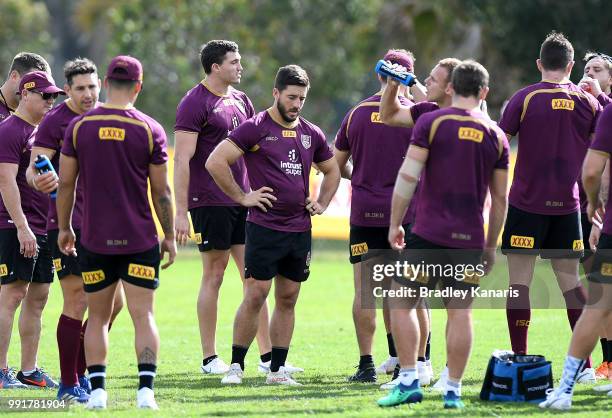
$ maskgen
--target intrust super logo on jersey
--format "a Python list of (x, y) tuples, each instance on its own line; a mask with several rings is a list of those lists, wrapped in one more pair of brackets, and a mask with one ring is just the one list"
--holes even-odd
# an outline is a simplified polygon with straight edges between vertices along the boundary
[(120, 128), (108, 127), (99, 127), (99, 140), (107, 140), (124, 141), (125, 137), (125, 129)]
[(474, 128), (468, 127), (460, 127), (458, 133), (459, 139), (463, 140), (467, 140), (479, 143), (483, 142), (482, 141), (484, 136), (484, 132), (480, 130)]
[(128, 275), (142, 279), (153, 280), (155, 279), (155, 270), (153, 267), (130, 263), (128, 267)]
[(567, 99), (552, 99), (552, 109), (557, 110), (566, 110), (573, 111), (574, 109), (575, 102), (573, 100)]

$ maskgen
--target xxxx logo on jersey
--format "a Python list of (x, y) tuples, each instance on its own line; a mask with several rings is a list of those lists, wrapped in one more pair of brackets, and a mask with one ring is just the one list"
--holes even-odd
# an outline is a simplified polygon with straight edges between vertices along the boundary
[(534, 239), (533, 237), (512, 235), (511, 237), (511, 241), (510, 243), (512, 247), (525, 248), (534, 248)]
[(128, 267), (128, 275), (142, 279), (153, 280), (155, 279), (155, 270), (153, 267), (136, 264), (130, 263)]
[(95, 270), (97, 271), (82, 272), (83, 282), (86, 284), (93, 284), (98, 283), (104, 280), (105, 279), (105, 275), (103, 270)]
[(552, 99), (552, 109), (557, 110), (568, 110), (572, 111), (574, 110), (574, 106), (575, 104), (573, 100), (563, 99)]
[(355, 244), (350, 246), (351, 254), (353, 256), (359, 256), (367, 253), (368, 251), (368, 246), (366, 242), (361, 243)]
[(0, 264), (0, 277), (7, 276), (8, 274), (8, 269), (6, 264)]

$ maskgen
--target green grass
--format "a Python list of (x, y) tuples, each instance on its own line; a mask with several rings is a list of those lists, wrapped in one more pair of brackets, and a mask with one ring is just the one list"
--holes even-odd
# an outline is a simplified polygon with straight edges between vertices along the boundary
[[(463, 392), (466, 405), (465, 412), (445, 411), (442, 406), (440, 395), (426, 390), (424, 403), (382, 410), (374, 403), (383, 393), (377, 386), (346, 383), (345, 378), (352, 373), (359, 360), (351, 314), (352, 292), (352, 272), (345, 251), (327, 247), (325, 251), (314, 252), (311, 277), (303, 287), (297, 307), (295, 332), (288, 361), (307, 370), (296, 378), (305, 385), (298, 388), (265, 386), (264, 377), (256, 372), (258, 357), (257, 347), (254, 343), (247, 357), (245, 383), (239, 387), (221, 387), (219, 377), (203, 376), (199, 370), (201, 355), (195, 307), (201, 271), (199, 254), (192, 250), (182, 250), (175, 266), (162, 274), (161, 285), (157, 292), (156, 315), (161, 337), (156, 396), (161, 409), (158, 416), (275, 416), (298, 415), (359, 416), (520, 416), (551, 415), (530, 404), (485, 403), (477, 400), (487, 361), (492, 351), (497, 348), (507, 348), (509, 344), (504, 309), (476, 310), (474, 314), (475, 339), (473, 352), (464, 380)], [(137, 381), (132, 326), (126, 310), (120, 314), (110, 334), (107, 388), (109, 395), (109, 409), (97, 415), (129, 417), (153, 414), (135, 409), (135, 396)], [(545, 354), (553, 363), (555, 381), (560, 376), (563, 361), (569, 342), (570, 332), (564, 310), (539, 310), (533, 312), (530, 333), (530, 352)], [(242, 292), (237, 272), (232, 263), (222, 286), (218, 328), (218, 352), (226, 361), (230, 360), (232, 323)], [(49, 302), (45, 311), (39, 363), (56, 377), (59, 373), (55, 331), (61, 307), (61, 293), (57, 282), (52, 285)], [(611, 416), (612, 399), (593, 393), (588, 386), (579, 385), (574, 400), (574, 407), (568, 416)], [(436, 309), (433, 313), (432, 358), (436, 372), (440, 371), (445, 361), (443, 337), (445, 313)], [(374, 353), (376, 363), (387, 357), (384, 328), (380, 317)], [(19, 397), (30, 396), (55, 397), (55, 391), (7, 391), (0, 392), (0, 397)], [(19, 339), (15, 328), (9, 355), (11, 364), (19, 365)], [(53, 416), (90, 414), (78, 406)], [(498, 277), (505, 277), (506, 272), (503, 258), (499, 258)], [(541, 277), (554, 281), (552, 274), (542, 270)], [(600, 358), (598, 347), (594, 359), (597, 363)]]

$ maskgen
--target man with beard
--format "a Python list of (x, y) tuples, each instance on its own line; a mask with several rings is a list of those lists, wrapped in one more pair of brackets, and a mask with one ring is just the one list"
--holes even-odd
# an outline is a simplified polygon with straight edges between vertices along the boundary
[[(53, 275), (53, 267), (47, 243), (46, 225), (49, 197), (28, 187), (25, 174), (28, 166), (35, 132), (42, 118), (52, 107), (59, 94), (66, 94), (56, 86), (52, 77), (44, 71), (33, 71), (21, 77), (19, 88), (21, 99), (15, 113), (0, 124), (0, 193), (2, 198), (0, 204), (0, 280), (2, 287), (0, 294), (0, 388), (33, 387), (58, 387), (56, 383), (37, 365), (37, 355), (40, 338), (42, 312), (46, 304)], [(21, 341), (21, 370), (16, 377), (8, 365), (8, 351), (15, 312), (21, 303), (19, 330)]]
[[(85, 375), (86, 363), (83, 343), (87, 322), (83, 320), (87, 304), (78, 258), (62, 254), (57, 244), (58, 230), (56, 201), (51, 199), (47, 220), (48, 241), (56, 272), (61, 286), (64, 304), (57, 326), (57, 338), (61, 376), (61, 382), (58, 391), (57, 399), (75, 400), (82, 403), (87, 401), (90, 389), (89, 380)], [(49, 112), (41, 123), (35, 137), (28, 169), (26, 173), (29, 184), (37, 190), (47, 193), (57, 188), (57, 175), (50, 173), (37, 175), (34, 163), (38, 155), (46, 155), (59, 173), (59, 156), (66, 128), (74, 118), (96, 107), (101, 84), (95, 64), (88, 59), (79, 58), (65, 63), (64, 70), (66, 81), (64, 89), (69, 98)], [(82, 213), (82, 184), (78, 182), (76, 204), (72, 216), (72, 225), (77, 237), (76, 245), (80, 250), (80, 236)], [(118, 285), (114, 302), (112, 320), (116, 317), (123, 304), (121, 289)]]
[[(309, 88), (307, 72), (296, 64), (279, 68), (273, 89), (274, 103), (272, 107), (258, 114), (231, 132), (228, 138), (219, 145), (207, 160), (206, 167), (220, 188), (237, 203), (249, 208), (246, 231), (245, 275), (246, 279), (244, 297), (235, 317), (231, 367), (222, 380), (223, 384), (242, 384), (245, 356), (257, 330), (257, 318), (275, 279), (275, 307), (270, 326), (272, 349), (271, 365), (266, 384), (299, 385), (292, 377), (285, 365), (294, 326), (294, 311), (301, 283), (309, 277), (311, 256), (311, 224), (310, 217), (324, 212), (336, 191), (340, 180), (339, 168), (320, 128), (299, 116)], [(244, 155), (252, 191), (246, 194), (236, 182), (229, 166)], [(312, 163), (324, 174), (318, 200), (309, 199), (309, 174)]]
[[(207, 159), (217, 144), (227, 138), (228, 134), (255, 113), (251, 102), (247, 95), (231, 86), (240, 83), (242, 72), (241, 57), (236, 42), (223, 40), (211, 40), (203, 46), (200, 56), (206, 78), (186, 94), (178, 105), (175, 128), (175, 158), (174, 179), (177, 242), (183, 246), (191, 234), (187, 212), (189, 211), (194, 229), (196, 242), (201, 253), (203, 272), (197, 304), (198, 318), (203, 359), (201, 369), (204, 374), (222, 374), (228, 371), (228, 365), (216, 354), (217, 307), (219, 291), (230, 256), (232, 256), (243, 281), (246, 209), (232, 200), (217, 186), (204, 166)], [(270, 350), (268, 309), (266, 303), (261, 310), (257, 338), (261, 356), (259, 370), (266, 373), (269, 369), (271, 355)], [(232, 173), (244, 192), (249, 189), (244, 162), (241, 157), (232, 166)]]

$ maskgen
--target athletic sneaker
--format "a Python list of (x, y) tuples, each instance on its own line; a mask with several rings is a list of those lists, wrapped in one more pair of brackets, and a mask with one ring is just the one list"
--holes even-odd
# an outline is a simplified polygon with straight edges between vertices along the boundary
[(392, 389), (399, 384), (400, 379), (399, 376), (400, 367), (399, 364), (394, 368), (392, 378), (389, 382), (382, 384), (380, 387), (381, 390), (388, 390)]
[(393, 357), (389, 356), (385, 361), (376, 368), (376, 373), (379, 374), (391, 374), (399, 363), (398, 357)]
[(546, 393), (547, 397), (545, 401), (539, 403), (539, 407), (545, 409), (568, 410), (571, 408), (572, 400), (572, 395), (565, 392), (565, 391), (557, 389), (547, 389)]
[(377, 379), (376, 369), (374, 363), (364, 364), (362, 367), (357, 366), (357, 371), (351, 376), (346, 379), (350, 382), (359, 383), (376, 383)]
[(600, 379), (608, 379), (609, 377), (609, 363), (605, 361), (603, 361), (595, 370), (595, 378), (599, 380)]
[(417, 368), (419, 380), (422, 387), (430, 385), (432, 380), (432, 376), (429, 371), (429, 369), (427, 366), (426, 362), (418, 361), (417, 364)]
[(30, 387), (47, 388), (57, 388), (59, 387), (58, 383), (51, 378), (42, 368), (36, 368), (34, 372), (26, 376), (21, 370), (17, 374), (17, 379), (22, 383)]
[(238, 363), (234, 363), (230, 365), (229, 369), (221, 381), (222, 384), (241, 384), (243, 376), (243, 371)]
[(92, 390), (90, 381), (88, 377), (84, 375), (78, 378), (79, 384), (80, 387), (84, 389), (87, 393), (87, 394), (91, 394), (91, 390)]
[(7, 368), (3, 369), (0, 369), (0, 389), (17, 389), (22, 388), (20, 389), (28, 388), (28, 386), (19, 381), (16, 377), (16, 370), (13, 368)]
[(60, 381), (57, 397), (58, 400), (65, 400), (69, 402), (87, 403), (90, 397), (86, 390), (78, 385), (70, 386), (64, 386)]
[(266, 384), (282, 385), (293, 386), (301, 386), (302, 384), (294, 380), (288, 370), (282, 365), (277, 372), (270, 371), (267, 376), (266, 380)]
[(203, 374), (211, 374), (216, 375), (228, 373), (229, 367), (223, 360), (217, 357), (211, 361), (207, 364), (201, 366), (201, 370)]
[[(258, 365), (258, 372), (266, 374), (270, 372), (271, 361), (264, 362), (260, 361)], [(286, 361), (284, 366), (287, 371), (291, 374), (304, 372), (304, 369), (294, 366), (287, 362)]]
[(603, 384), (605, 385), (594, 386), (593, 389), (594, 391), (599, 392), (604, 392), (608, 393), (608, 396), (612, 396), (609, 392), (612, 392), (612, 384)]
[(462, 402), (461, 397), (457, 395), (453, 390), (446, 392), (447, 393), (443, 395), (443, 400), (444, 408), (447, 409), (460, 409), (465, 407), (464, 403)]
[(89, 401), (87, 402), (86, 409), (106, 409), (107, 403), (107, 398), (108, 396), (106, 390), (99, 388), (92, 391), (90, 395)]
[(410, 386), (406, 386), (400, 383), (396, 386), (393, 389), (388, 395), (382, 398), (378, 399), (377, 404), (382, 407), (388, 407), (395, 406), (406, 403), (417, 403), (422, 401), (423, 397), (423, 393), (419, 385), (419, 380), (415, 379)]
[(160, 410), (155, 400), (153, 390), (147, 387), (143, 387), (137, 391), (137, 407), (143, 409)]
[(592, 384), (596, 382), (595, 370), (592, 368), (586, 368), (577, 376), (576, 383), (587, 384)]
[(432, 386), (433, 391), (443, 392), (445, 391), (447, 379), (448, 379), (448, 367), (445, 367), (441, 373), (440, 376), (439, 380)]

